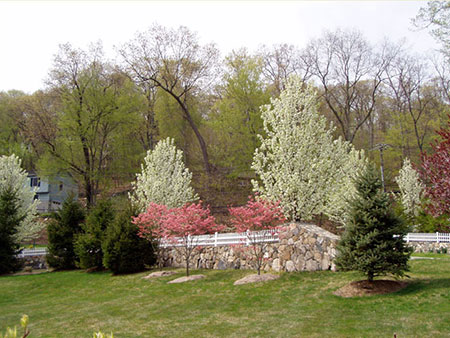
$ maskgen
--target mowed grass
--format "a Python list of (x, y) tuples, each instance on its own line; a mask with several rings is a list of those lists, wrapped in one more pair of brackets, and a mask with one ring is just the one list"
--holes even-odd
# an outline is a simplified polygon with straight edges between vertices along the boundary
[(80, 271), (57, 272), (22, 276), (0, 276), (0, 329), (3, 333), (7, 326), (18, 324), (22, 314), (29, 314), (31, 337), (91, 337), (94, 331), (113, 332), (115, 337), (150, 337), (154, 336), (195, 337), (224, 336), (247, 337), (261, 336), (268, 337), (394, 337), (450, 337), (450, 255), (432, 255), (433, 260), (411, 260), (410, 286), (397, 293), (386, 295), (345, 299), (333, 295), (333, 291), (353, 280), (363, 279), (356, 273), (313, 272), (283, 273), (279, 280), (258, 284), (233, 286), (234, 281), (253, 272), (249, 271), (234, 271), (204, 270), (192, 272), (205, 274), (207, 279), (180, 284), (167, 284), (167, 281), (183, 275), (184, 271), (180, 270), (178, 275), (150, 281), (142, 279), (147, 273), (118, 276), (113, 276), (109, 273), (87, 273)]

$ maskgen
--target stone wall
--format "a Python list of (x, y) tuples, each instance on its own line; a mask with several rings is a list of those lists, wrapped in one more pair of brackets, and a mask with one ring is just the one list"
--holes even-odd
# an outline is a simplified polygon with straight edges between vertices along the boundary
[[(336, 255), (336, 245), (340, 237), (312, 224), (302, 223), (293, 223), (285, 226), (279, 234), (279, 243), (269, 244), (265, 257), (262, 269), (266, 271), (272, 270), (277, 271), (300, 271), (335, 270), (335, 266), (333, 260)], [(191, 257), (190, 264), (190, 268), (223, 269), (255, 269), (254, 265), (245, 253), (245, 249), (251, 247), (239, 246), (223, 246), (211, 247), (213, 246), (194, 251)], [(185, 267), (185, 263), (183, 258), (179, 251), (174, 248), (170, 248), (165, 253), (168, 266), (181, 267)]]
[(446, 250), (450, 255), (450, 243), (425, 242), (409, 242), (407, 245), (413, 248), (415, 253), (428, 253), (432, 252), (437, 253), (445, 253)]
[(41, 255), (37, 256), (28, 256), (20, 258), (20, 259), (23, 263), (23, 268), (40, 269), (48, 269), (48, 266), (46, 260), (46, 256), (44, 255)]

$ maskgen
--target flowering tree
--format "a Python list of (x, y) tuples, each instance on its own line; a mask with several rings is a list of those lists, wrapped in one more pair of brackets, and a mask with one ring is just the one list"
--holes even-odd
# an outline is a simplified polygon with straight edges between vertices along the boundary
[(401, 202), (406, 213), (412, 216), (417, 216), (420, 208), (421, 201), (423, 194), (425, 188), (420, 179), (419, 173), (412, 167), (410, 160), (406, 158), (403, 163), (403, 166), (399, 172), (399, 175), (395, 179), (398, 185), (400, 190), (400, 194)]
[(196, 201), (198, 197), (191, 186), (192, 173), (184, 166), (182, 151), (176, 149), (173, 139), (168, 138), (161, 141), (155, 146), (154, 150), (149, 150), (142, 166), (142, 172), (137, 175), (135, 184), (133, 182), (134, 193), (130, 195), (131, 202), (141, 211), (145, 211), (149, 203), (153, 202), (157, 204), (165, 205), (170, 208), (179, 207), (189, 202)]
[(36, 237), (44, 225), (36, 220), (36, 209), (38, 201), (34, 199), (35, 191), (29, 188), (29, 185), (27, 179), (27, 173), (21, 167), (21, 159), (14, 155), (0, 157), (0, 191), (2, 192), (8, 190), (12, 191), (16, 195), (18, 210), (18, 214), (23, 216), (20, 222), (15, 235), (16, 239), (19, 243), (24, 240), (28, 240)]
[(189, 261), (193, 252), (198, 246), (198, 238), (194, 236), (221, 231), (224, 227), (215, 223), (215, 219), (210, 213), (209, 208), (203, 208), (201, 201), (197, 203), (188, 203), (181, 207), (167, 209), (163, 206), (154, 204), (150, 204), (147, 212), (140, 215), (133, 221), (141, 226), (141, 236), (146, 238), (150, 235), (159, 238), (160, 244), (170, 243), (177, 250), (178, 250), (185, 260), (186, 266), (186, 275), (189, 276)]
[(293, 220), (306, 220), (311, 219), (316, 215), (323, 213), (336, 220), (343, 222), (346, 208), (345, 197), (354, 190), (352, 178), (357, 176), (359, 169), (364, 168), (366, 163), (362, 154), (353, 149), (352, 145), (340, 139), (334, 140), (332, 133), (335, 128), (327, 128), (327, 123), (325, 117), (317, 113), (317, 97), (312, 87), (305, 87), (300, 78), (292, 77), (286, 82), (286, 89), (281, 93), (279, 98), (271, 100), (271, 105), (262, 106), (262, 115), (266, 137), (260, 136), (261, 146), (256, 149), (252, 166), (259, 177), (259, 181), (252, 181), (254, 190), (267, 200), (279, 201), (287, 218)]
[(443, 128), (437, 132), (442, 139), (440, 143), (436, 142), (433, 146), (434, 153), (432, 155), (424, 154), (422, 158), (422, 167), (421, 176), (426, 185), (425, 192), (425, 196), (429, 198), (430, 202), (427, 208), (434, 217), (446, 214), (450, 214), (450, 141), (450, 122), (448, 122), (447, 130)]
[(251, 246), (251, 256), (258, 274), (259, 276), (265, 254), (267, 250), (269, 242), (273, 241), (277, 226), (286, 221), (281, 207), (279, 202), (275, 203), (261, 199), (255, 201), (252, 196), (245, 207), (228, 208), (230, 214), (233, 218), (232, 223), (238, 232), (246, 233), (248, 242)]
[(136, 217), (133, 218), (133, 223), (137, 225), (139, 229), (138, 235), (143, 238), (147, 239), (151, 243), (153, 250), (157, 256), (157, 262), (160, 269), (164, 266), (164, 253), (165, 247), (162, 245), (164, 236), (163, 227), (162, 225), (163, 217), (167, 216), (168, 209), (165, 205), (161, 205), (151, 202), (150, 203), (145, 212), (140, 214)]

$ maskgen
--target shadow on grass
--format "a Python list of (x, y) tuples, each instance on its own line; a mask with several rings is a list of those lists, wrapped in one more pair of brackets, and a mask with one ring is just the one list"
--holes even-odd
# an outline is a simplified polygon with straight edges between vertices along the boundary
[(438, 278), (436, 279), (414, 279), (408, 282), (408, 286), (401, 290), (397, 292), (399, 295), (408, 295), (425, 291), (443, 289), (450, 289), (450, 278)]

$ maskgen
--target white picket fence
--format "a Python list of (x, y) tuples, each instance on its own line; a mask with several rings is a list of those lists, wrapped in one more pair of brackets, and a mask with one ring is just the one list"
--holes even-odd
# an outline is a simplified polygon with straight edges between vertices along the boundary
[(408, 233), (404, 238), (405, 241), (409, 243), (410, 242), (428, 242), (445, 243), (449, 243), (450, 241), (450, 233), (441, 233), (438, 232), (434, 233)]
[[(186, 240), (187, 245), (203, 246), (214, 246), (214, 247), (226, 245), (249, 245), (252, 243), (275, 243), (279, 242), (278, 232), (274, 231), (254, 231), (256, 232), (238, 233), (217, 233), (209, 235), (189, 236)], [(162, 242), (162, 247), (177, 247), (185, 245), (183, 237), (171, 242), (167, 241)]]
[(18, 258), (22, 258), (32, 256), (43, 256), (47, 254), (47, 249), (45, 248), (36, 248), (34, 249), (23, 249), (21, 253), (17, 255)]

